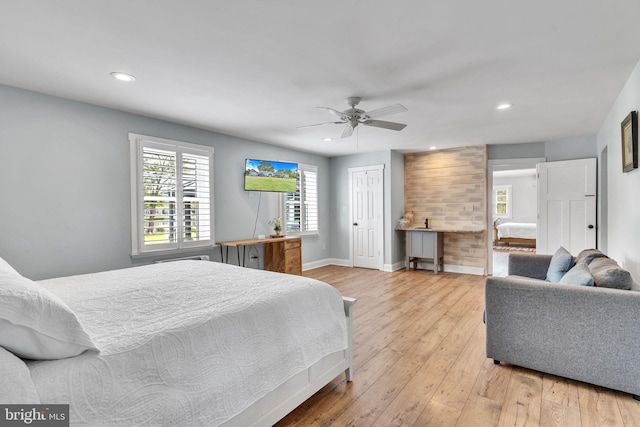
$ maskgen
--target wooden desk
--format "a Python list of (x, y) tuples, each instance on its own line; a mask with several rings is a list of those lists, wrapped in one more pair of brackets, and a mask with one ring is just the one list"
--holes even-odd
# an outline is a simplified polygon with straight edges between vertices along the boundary
[[(291, 274), (302, 275), (301, 250), (301, 237), (288, 237), (284, 237), (257, 239), (249, 239), (219, 242), (215, 243), (221, 247), (221, 253), (222, 261), (228, 263), (229, 259), (229, 247), (236, 247), (238, 260), (238, 264), (244, 267), (245, 261), (245, 250), (246, 246), (251, 246), (260, 244), (264, 244), (265, 270)], [(226, 247), (226, 262), (224, 257), (223, 247)], [(240, 248), (242, 248), (242, 258), (240, 255)]]

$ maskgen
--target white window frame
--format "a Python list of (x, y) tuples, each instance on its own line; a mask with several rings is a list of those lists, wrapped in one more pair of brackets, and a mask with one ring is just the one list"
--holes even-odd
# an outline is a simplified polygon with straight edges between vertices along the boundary
[[(131, 197), (131, 220), (132, 246), (131, 250), (132, 256), (148, 256), (169, 253), (180, 253), (193, 248), (213, 247), (215, 241), (214, 202), (214, 148), (210, 147), (132, 133), (129, 133), (130, 149)], [(181, 159), (181, 154), (193, 154), (208, 157), (209, 165), (209, 195), (208, 199), (210, 212), (209, 221), (209, 239), (190, 241), (182, 239), (182, 224), (180, 220), (177, 221), (177, 242), (154, 245), (144, 245), (144, 200), (143, 177), (143, 151), (146, 147), (164, 150), (176, 153), (177, 157)], [(176, 205), (177, 211), (176, 216), (181, 219), (182, 203), (182, 187), (178, 185), (176, 191), (177, 200)], [(181, 178), (180, 168), (177, 168), (177, 179)]]
[[(513, 201), (512, 184), (506, 185), (493, 185), (493, 215), (494, 219), (498, 218), (505, 219), (512, 219), (512, 207)], [(497, 192), (501, 190), (505, 190), (507, 199), (506, 202), (506, 214), (497, 214)]]
[(298, 166), (298, 176), (301, 202), (301, 206), (310, 203), (314, 203), (314, 201), (308, 201), (307, 192), (311, 189), (307, 187), (305, 179), (305, 173), (310, 173), (315, 174), (315, 191), (316, 229), (306, 229), (307, 218), (305, 218), (306, 213), (306, 209), (301, 209), (300, 217), (301, 231), (292, 231), (287, 229), (287, 218), (286, 214), (287, 206), (287, 194), (292, 194), (290, 193), (283, 194), (281, 198), (281, 212), (280, 217), (282, 218), (284, 225), (283, 231), (287, 234), (294, 235), (319, 235), (319, 198), (318, 167), (314, 165), (310, 165), (299, 163)]

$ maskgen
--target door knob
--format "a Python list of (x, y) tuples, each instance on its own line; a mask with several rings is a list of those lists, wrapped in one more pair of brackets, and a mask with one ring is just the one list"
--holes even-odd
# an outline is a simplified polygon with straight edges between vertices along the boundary
[(353, 223), (354, 226), (357, 226), (359, 224), (357, 223)]
[(590, 225), (592, 224), (588, 225), (589, 230), (590, 229), (593, 229), (594, 227), (594, 225)]

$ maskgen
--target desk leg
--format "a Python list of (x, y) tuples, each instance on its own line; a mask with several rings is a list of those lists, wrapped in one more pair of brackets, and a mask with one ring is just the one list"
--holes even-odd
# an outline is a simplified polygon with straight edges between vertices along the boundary
[(411, 269), (410, 247), (410, 241), (411, 237), (409, 232), (405, 232), (405, 265), (406, 271), (410, 271)]

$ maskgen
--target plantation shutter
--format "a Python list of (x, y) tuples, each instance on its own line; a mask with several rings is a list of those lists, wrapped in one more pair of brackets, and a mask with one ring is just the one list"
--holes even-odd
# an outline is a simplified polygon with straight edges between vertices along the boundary
[(302, 176), (304, 197), (303, 205), (304, 209), (302, 217), (304, 231), (309, 232), (316, 232), (318, 229), (318, 208), (317, 185), (317, 169), (312, 170), (303, 170)]
[(132, 172), (132, 176), (138, 177), (132, 187), (136, 193), (135, 202), (136, 206), (132, 207), (132, 220), (134, 236), (132, 246), (134, 254), (152, 251), (178, 249), (194, 246), (210, 245), (212, 241), (212, 231), (213, 209), (212, 205), (213, 149), (175, 142), (130, 134), (133, 149), (137, 153), (136, 170)]
[(292, 233), (314, 233), (318, 231), (318, 205), (317, 182), (317, 166), (298, 164), (298, 174), (297, 189), (295, 193), (287, 193), (285, 196), (285, 231)]

